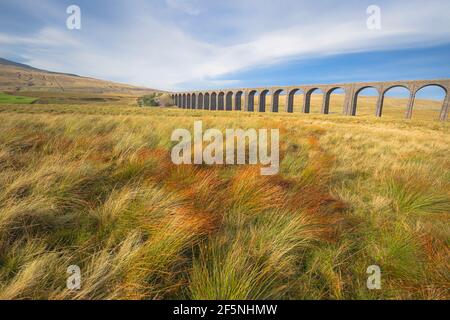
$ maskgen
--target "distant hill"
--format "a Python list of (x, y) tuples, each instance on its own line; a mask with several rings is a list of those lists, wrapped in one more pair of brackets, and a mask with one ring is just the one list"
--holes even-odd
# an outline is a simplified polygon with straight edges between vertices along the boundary
[(64, 93), (103, 94), (111, 94), (134, 95), (138, 96), (157, 91), (158, 90), (143, 87), (139, 87), (107, 81), (85, 77), (73, 74), (61, 73), (38, 69), (31, 66), (0, 58), (0, 91), (17, 93), (19, 92)]
[(4, 65), (17, 67), (25, 69), (39, 71), (44, 71), (36, 68), (34, 68), (25, 64), (18, 63), (13, 61), (7, 60), (3, 58), (0, 58), (0, 65)]

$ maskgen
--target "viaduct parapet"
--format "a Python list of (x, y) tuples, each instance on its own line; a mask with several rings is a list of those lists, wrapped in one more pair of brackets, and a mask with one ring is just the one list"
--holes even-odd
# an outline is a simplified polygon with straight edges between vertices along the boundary
[[(376, 117), (381, 117), (383, 113), (383, 105), (386, 92), (393, 88), (400, 87), (405, 88), (410, 92), (407, 110), (405, 116), (408, 120), (412, 117), (414, 108), (414, 102), (418, 91), (426, 87), (433, 86), (437, 86), (441, 88), (445, 91), (445, 97), (440, 113), (440, 121), (447, 121), (450, 107), (450, 79), (443, 79), (439, 80), (421, 80), (403, 81), (351, 83), (312, 85), (286, 86), (251, 88), (243, 88), (212, 90), (206, 90), (172, 93), (172, 97), (174, 104), (180, 108), (193, 109), (216, 110), (221, 110), (230, 111), (237, 110), (253, 112), (255, 111), (266, 112), (266, 101), (268, 96), (271, 96), (270, 112), (279, 112), (279, 102), (281, 98), (286, 99), (285, 106), (285, 112), (292, 113), (294, 110), (294, 98), (295, 94), (300, 92), (304, 95), (302, 109), (302, 113), (310, 113), (311, 97), (316, 90), (321, 90), (323, 93), (323, 102), (321, 110), (321, 114), (328, 114), (330, 106), (330, 98), (332, 93), (340, 89), (344, 91), (345, 97), (342, 114), (352, 116), (357, 115), (358, 103), (358, 96), (361, 91), (368, 88), (374, 88), (378, 93), (377, 106), (375, 112)], [(255, 106), (255, 96), (259, 96), (259, 104)]]

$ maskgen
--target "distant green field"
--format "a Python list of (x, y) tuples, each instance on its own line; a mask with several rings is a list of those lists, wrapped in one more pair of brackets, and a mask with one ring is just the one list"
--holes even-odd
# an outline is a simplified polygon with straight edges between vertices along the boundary
[(28, 97), (15, 96), (6, 94), (2, 92), (0, 92), (0, 104), (30, 104), (37, 100), (36, 98)]

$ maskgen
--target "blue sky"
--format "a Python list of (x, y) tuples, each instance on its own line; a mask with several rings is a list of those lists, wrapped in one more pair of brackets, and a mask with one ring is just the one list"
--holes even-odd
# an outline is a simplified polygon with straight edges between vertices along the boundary
[[(162, 89), (179, 90), (222, 87), (251, 87), (255, 86), (385, 80), (449, 78), (450, 74), (450, 1), (384, 0), (318, 0), (312, 1), (290, 0), (229, 0), (225, 1), (205, 0), (131, 0), (127, 1), (111, 0), (86, 1), (82, 0), (61, 1), (53, 0), (0, 0), (0, 56), (41, 68)], [(81, 8), (81, 30), (66, 29), (66, 8), (73, 3)], [(381, 9), (381, 30), (367, 29), (367, 8), (374, 3)], [(429, 91), (434, 96), (439, 92)]]

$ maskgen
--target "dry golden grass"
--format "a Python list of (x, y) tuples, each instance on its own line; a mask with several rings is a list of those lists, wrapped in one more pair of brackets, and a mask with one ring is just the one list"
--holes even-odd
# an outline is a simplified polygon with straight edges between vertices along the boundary
[[(313, 114), (281, 114), (167, 109), (141, 109), (137, 107), (61, 105), (2, 105), (0, 129), (0, 298), (9, 299), (310, 299), (449, 299), (450, 194), (449, 124), (426, 120), (434, 111), (423, 110), (423, 115), (410, 121), (396, 119), (394, 115), (377, 119), (372, 114), (353, 117)], [(194, 120), (203, 119), (204, 128), (279, 128), (281, 140), (281, 170), (278, 176), (260, 177), (258, 168), (245, 166), (175, 166), (170, 162), (171, 134), (176, 127), (192, 129)], [(367, 266), (377, 264), (382, 269), (382, 290), (372, 292), (366, 288)], [(82, 271), (82, 288), (78, 291), (66, 290), (67, 266), (78, 264)], [(333, 101), (332, 111), (339, 110), (338, 103)], [(388, 102), (387, 107), (393, 106), (403, 101)], [(431, 102), (430, 109), (436, 110), (437, 104)], [(360, 110), (371, 109), (363, 105)]]

